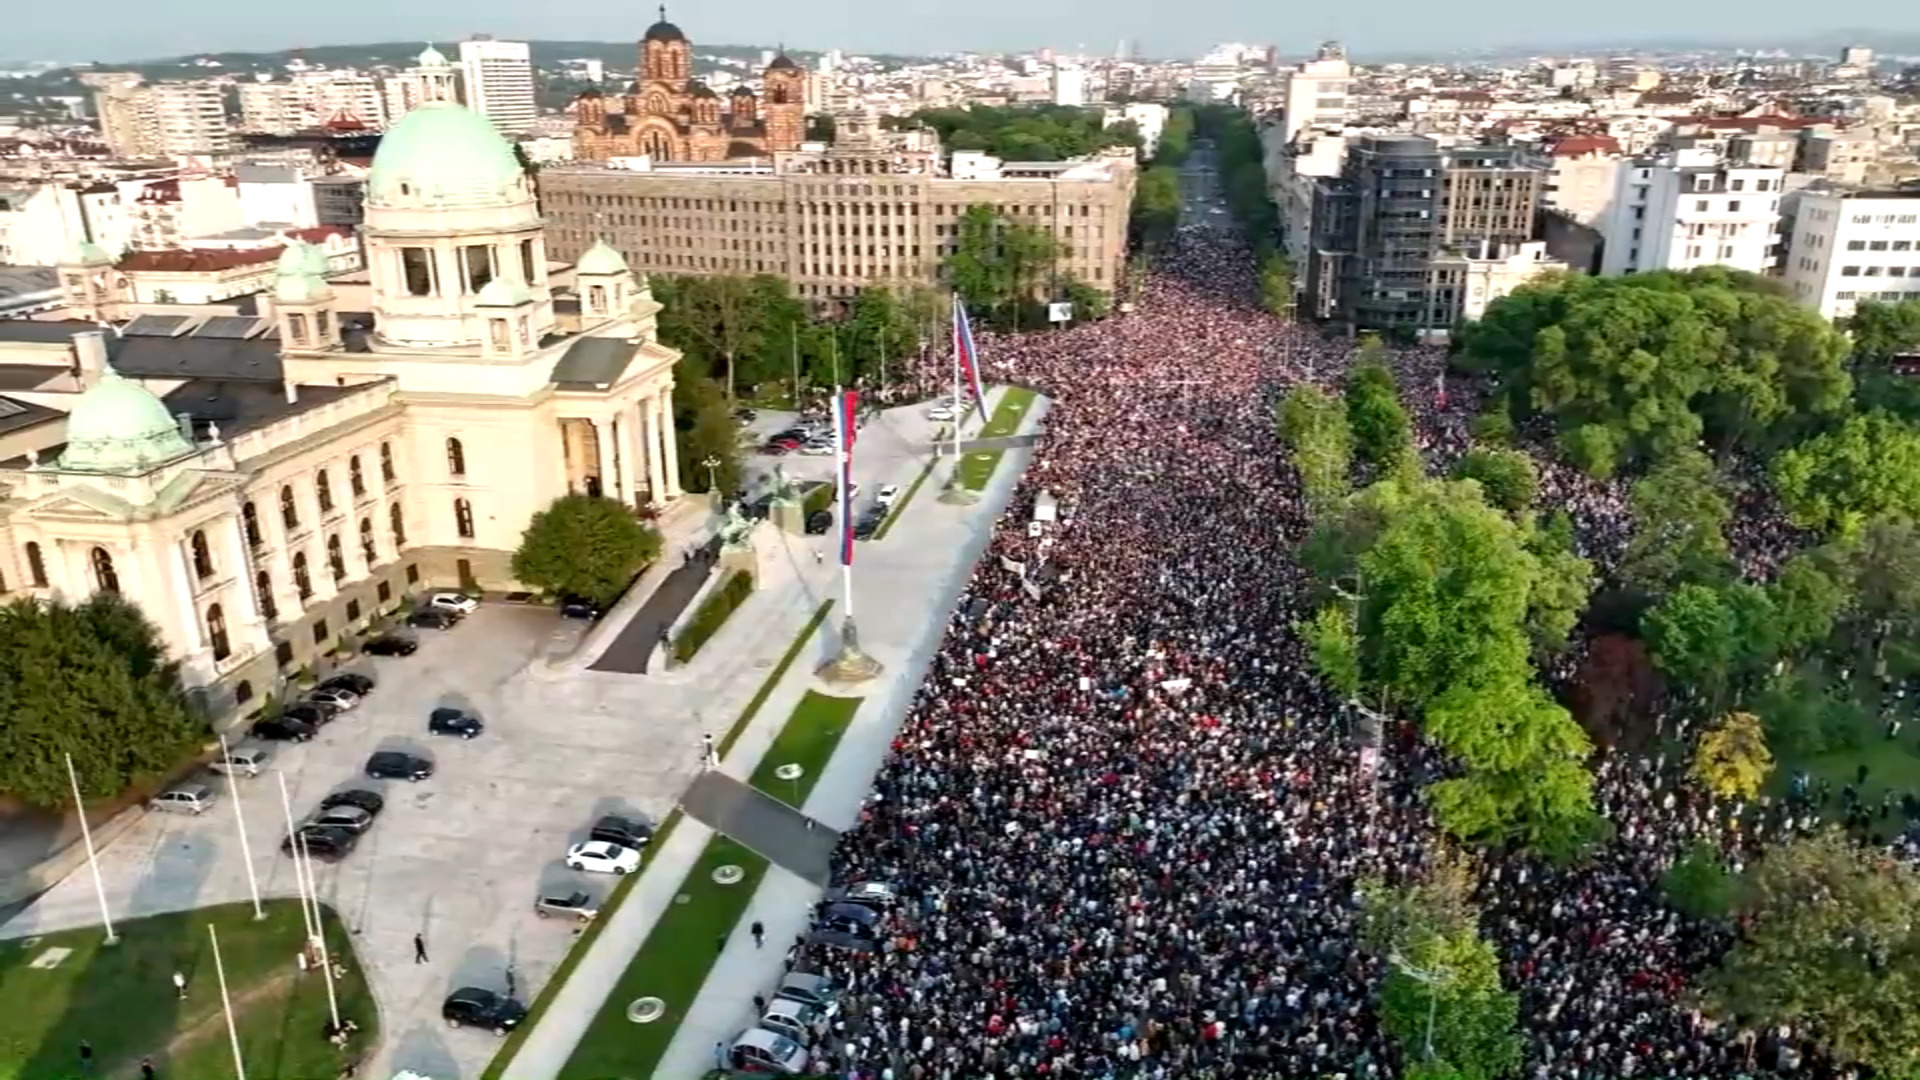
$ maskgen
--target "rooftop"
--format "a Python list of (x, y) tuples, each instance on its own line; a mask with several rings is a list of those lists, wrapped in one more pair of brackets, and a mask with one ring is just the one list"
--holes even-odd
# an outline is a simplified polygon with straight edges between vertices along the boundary
[(280, 245), (269, 247), (233, 249), (214, 248), (132, 252), (117, 263), (117, 269), (125, 272), (212, 273), (276, 261), (283, 249)]

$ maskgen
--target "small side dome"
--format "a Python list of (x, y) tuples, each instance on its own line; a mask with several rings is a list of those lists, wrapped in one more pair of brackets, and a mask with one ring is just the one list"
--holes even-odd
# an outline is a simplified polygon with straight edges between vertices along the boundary
[(688, 92), (692, 97), (708, 99), (717, 98), (717, 93), (703, 82), (695, 80), (688, 85)]
[(96, 266), (111, 265), (114, 261), (113, 257), (97, 244), (83, 240), (69, 247), (63, 255), (61, 265), (66, 266)]
[(742, 98), (746, 98), (750, 99), (755, 97), (753, 90), (745, 84), (734, 87), (729, 96), (736, 99)]
[(304, 241), (292, 240), (285, 247), (276, 262), (275, 272), (277, 277), (297, 276), (305, 273), (307, 268), (307, 259), (303, 249), (307, 246)]
[(603, 93), (596, 84), (588, 87), (576, 96), (576, 100), (583, 99), (598, 99), (603, 97)]
[(629, 266), (619, 251), (611, 246), (603, 239), (597, 239), (595, 243), (581, 255), (575, 266), (576, 275), (611, 276), (626, 274), (630, 272)]
[(331, 269), (328, 256), (324, 249), (319, 245), (310, 243), (304, 243), (304, 260), (303, 267), (306, 273), (323, 278)]
[(274, 289), (274, 298), (282, 304), (301, 305), (323, 302), (334, 298), (331, 289), (322, 276), (306, 273), (277, 276)]
[(771, 71), (778, 70), (798, 70), (800, 66), (783, 52), (782, 52), (769, 63), (767, 70)]
[(417, 66), (421, 68), (444, 68), (450, 66), (448, 59), (433, 46), (430, 43), (417, 59)]
[(475, 306), (486, 307), (516, 307), (530, 302), (532, 298), (530, 292), (519, 283), (500, 278), (496, 278), (483, 287), (475, 297)]
[(60, 469), (101, 473), (136, 474), (193, 452), (195, 448), (180, 431), (179, 424), (156, 394), (108, 369), (97, 384), (78, 396), (66, 420), (66, 445), (59, 458)]

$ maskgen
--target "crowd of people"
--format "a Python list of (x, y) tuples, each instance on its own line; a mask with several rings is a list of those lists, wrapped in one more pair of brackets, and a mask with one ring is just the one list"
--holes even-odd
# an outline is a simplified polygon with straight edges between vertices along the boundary
[[(1309, 525), (1272, 416), (1276, 397), (1303, 379), (1338, 384), (1355, 349), (1275, 320), (1255, 307), (1251, 255), (1224, 231), (1189, 230), (1160, 257), (1131, 314), (1052, 334), (982, 338), (987, 380), (1031, 384), (1053, 399), (1042, 438), (857, 824), (840, 841), (836, 878), (891, 883), (903, 899), (886, 942), (870, 953), (809, 945), (797, 959), (845, 980), (844, 1010), (814, 1044), (814, 1071), (868, 1080), (1007, 1080), (1014, 1077), (1311, 1080), (1399, 1077), (1408, 1055), (1382, 1031), (1375, 1004), (1387, 965), (1357, 943), (1357, 882), (1371, 876), (1404, 883), (1427, 870), (1439, 837), (1420, 792), (1440, 765), (1408, 728), (1395, 733), (1378, 759), (1363, 760), (1346, 711), (1322, 686), (1292, 626), (1306, 616), (1310, 582), (1293, 554)], [(1660, 875), (1686, 847), (1706, 837), (1735, 854), (1802, 823), (1785, 807), (1735, 809), (1701, 799), (1679, 780), (1677, 763), (1618, 754), (1597, 760), (1597, 800), (1616, 830), (1596, 858), (1572, 870), (1518, 858), (1480, 861), (1482, 931), (1497, 945), (1507, 985), (1521, 992), (1522, 1076), (1536, 1080), (1846, 1076), (1811, 1055), (1792, 1030), (1740, 1031), (1718, 1026), (1687, 1005), (1685, 989), (1726, 943), (1662, 901)], [(1441, 470), (1467, 446), (1468, 392), (1443, 389), (1441, 354), (1416, 349), (1395, 359), (1430, 470)], [(1616, 560), (1627, 539), (1624, 489), (1547, 465), (1541, 500), (1569, 510), (1585, 553)], [(1031, 506), (1042, 490), (1059, 498), (1062, 520), (1030, 530)]]

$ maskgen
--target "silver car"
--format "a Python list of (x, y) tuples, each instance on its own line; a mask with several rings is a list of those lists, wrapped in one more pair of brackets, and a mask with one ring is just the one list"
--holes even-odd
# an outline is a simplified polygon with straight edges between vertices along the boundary
[(209, 785), (198, 783), (190, 783), (180, 785), (161, 793), (149, 801), (150, 810), (200, 815), (210, 809), (217, 797), (215, 790)]
[(313, 691), (306, 696), (307, 701), (329, 706), (339, 711), (346, 711), (355, 707), (362, 700), (359, 696), (341, 688), (324, 688)]
[(373, 814), (361, 807), (342, 804), (316, 812), (307, 822), (307, 828), (336, 828), (355, 833), (364, 832), (373, 822)]

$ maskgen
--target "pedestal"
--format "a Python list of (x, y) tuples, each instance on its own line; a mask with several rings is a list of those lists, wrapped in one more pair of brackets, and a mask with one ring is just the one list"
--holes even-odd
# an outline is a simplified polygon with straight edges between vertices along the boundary
[(836, 657), (817, 671), (820, 677), (831, 684), (844, 685), (868, 681), (882, 672), (884, 666), (860, 649), (855, 621), (850, 617), (842, 622), (840, 647)]
[(802, 504), (796, 500), (776, 499), (769, 504), (768, 519), (773, 522), (776, 528), (790, 535), (805, 536), (805, 516)]
[(742, 546), (723, 546), (719, 554), (718, 571), (723, 578), (734, 571), (745, 571), (753, 578), (757, 589), (759, 582), (758, 561), (755, 549), (750, 543)]
[(957, 466), (955, 472), (938, 497), (938, 501), (950, 505), (965, 506), (977, 503), (978, 494), (964, 486), (960, 479)]

